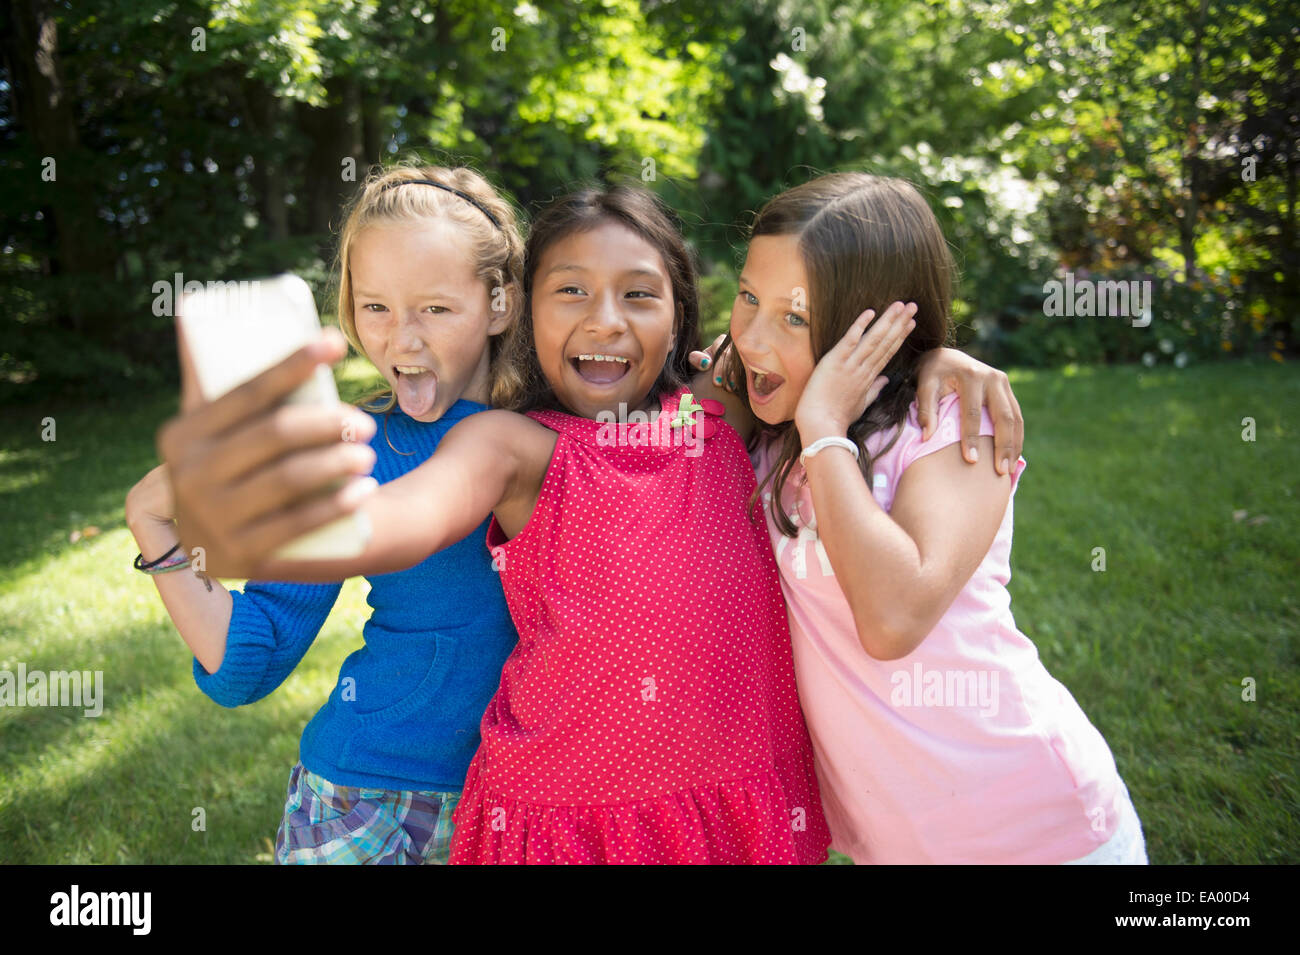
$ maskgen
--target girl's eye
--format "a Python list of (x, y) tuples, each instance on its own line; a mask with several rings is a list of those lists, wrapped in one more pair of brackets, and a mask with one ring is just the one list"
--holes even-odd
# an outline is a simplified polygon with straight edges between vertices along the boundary
[(377, 303), (370, 303), (362, 306), (362, 311), (379, 311), (386, 310), (384, 305)]
[(440, 314), (449, 311), (446, 307), (440, 306), (429, 306), (429, 310), (436, 314)]
[(649, 298), (655, 297), (653, 293), (643, 290), (632, 290), (627, 293), (630, 296), (637, 296)]
[(794, 313), (787, 313), (787, 319), (789, 320), (789, 324), (795, 327), (801, 327), (807, 325), (807, 321), (802, 317)]
[(755, 306), (758, 304), (758, 300), (753, 294), (746, 290), (740, 290), (739, 295), (748, 305)]
[(575, 286), (564, 286), (557, 289), (556, 291), (561, 294), (581, 294), (581, 290)]

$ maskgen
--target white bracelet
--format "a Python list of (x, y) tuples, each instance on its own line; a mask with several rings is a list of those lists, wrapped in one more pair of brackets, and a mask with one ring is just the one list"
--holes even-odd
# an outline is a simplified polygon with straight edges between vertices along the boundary
[(855, 459), (859, 458), (859, 447), (847, 437), (831, 436), (819, 439), (803, 451), (800, 456), (801, 463), (807, 459), (814, 456), (826, 447), (836, 446), (845, 448), (851, 452)]

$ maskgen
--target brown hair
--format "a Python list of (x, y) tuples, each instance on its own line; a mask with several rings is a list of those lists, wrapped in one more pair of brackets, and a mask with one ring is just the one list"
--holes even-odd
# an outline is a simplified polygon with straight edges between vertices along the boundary
[[(796, 235), (809, 280), (808, 299), (812, 353), (817, 362), (839, 341), (858, 316), (869, 307), (880, 316), (893, 301), (916, 302), (915, 327), (883, 371), (890, 383), (848, 430), (848, 436), (858, 447), (861, 472), (870, 487), (873, 461), (865, 446), (870, 435), (902, 424), (915, 397), (918, 363), (923, 354), (948, 342), (952, 332), (950, 314), (954, 266), (950, 250), (932, 210), (914, 186), (905, 180), (860, 173), (827, 174), (772, 198), (760, 211), (752, 224), (751, 236)], [(765, 430), (781, 443), (771, 471), (750, 499), (750, 508), (768, 483), (772, 485), (771, 514), (784, 535), (793, 536), (798, 532), (780, 504), (785, 483), (803, 448), (792, 421)], [(741, 396), (747, 397), (744, 374), (739, 374)], [(883, 454), (898, 439), (896, 434), (879, 453)]]
[[(466, 167), (453, 168), (410, 164), (374, 169), (345, 209), (336, 265), (338, 318), (342, 331), (359, 354), (366, 355), (356, 332), (350, 273), (350, 253), (353, 242), (364, 229), (376, 224), (430, 220), (454, 222), (469, 244), (478, 274), (495, 300), (500, 288), (510, 320), (506, 330), (489, 338), (490, 370), (490, 404), (496, 407), (515, 407), (523, 394), (523, 377), (510, 357), (517, 352), (511, 342), (520, 332), (518, 319), (523, 310), (522, 274), (523, 243), (515, 210), (479, 173)], [(372, 411), (385, 414), (395, 406), (397, 396), (386, 386), (358, 402)], [(404, 181), (429, 179), (473, 197), (473, 202), (441, 188), (420, 184), (398, 186)], [(494, 224), (484, 210), (496, 220)]]
[(608, 188), (588, 187), (551, 201), (534, 218), (526, 245), (524, 264), (525, 307), (519, 323), (520, 334), (512, 339), (510, 360), (521, 370), (524, 384), (521, 407), (562, 409), (542, 371), (533, 341), (532, 297), (534, 274), (548, 248), (558, 241), (610, 221), (626, 227), (655, 248), (662, 257), (669, 276), (675, 309), (675, 346), (648, 397), (653, 400), (690, 382), (693, 372), (689, 360), (690, 352), (698, 348), (699, 312), (696, 265), (672, 213), (654, 194), (639, 186), (622, 184)]

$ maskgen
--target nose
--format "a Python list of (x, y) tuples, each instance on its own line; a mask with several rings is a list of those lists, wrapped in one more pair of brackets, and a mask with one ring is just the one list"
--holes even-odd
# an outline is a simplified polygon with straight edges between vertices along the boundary
[(420, 313), (410, 310), (403, 310), (393, 335), (393, 343), (403, 353), (410, 354), (421, 350), (423, 342), (422, 335), (422, 318)]
[(583, 322), (585, 330), (596, 335), (611, 336), (617, 335), (627, 328), (627, 322), (620, 306), (620, 301), (615, 292), (603, 292), (594, 296)]
[(769, 350), (765, 328), (767, 324), (763, 313), (760, 309), (750, 316), (734, 315), (730, 327), (732, 338), (741, 352), (751, 360), (759, 363)]

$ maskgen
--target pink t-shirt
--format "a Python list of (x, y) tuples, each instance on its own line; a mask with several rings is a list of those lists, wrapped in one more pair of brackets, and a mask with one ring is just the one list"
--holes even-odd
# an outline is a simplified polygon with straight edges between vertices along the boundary
[[(929, 635), (907, 657), (885, 662), (870, 657), (859, 643), (852, 614), (818, 536), (810, 492), (796, 463), (781, 502), (799, 530), (797, 539), (782, 536), (763, 504), (788, 606), (799, 695), (813, 742), (821, 791), (835, 849), (862, 863), (1059, 863), (1083, 857), (1108, 840), (1120, 821), (1122, 787), (1110, 749), (1065, 687), (1047, 673), (1032, 642), (1015, 627), (1008, 590), (1015, 487), (1026, 463), (1021, 457), (1012, 472), (1012, 497), (989, 553)], [(938, 427), (929, 441), (923, 441), (914, 402), (897, 441), (873, 466), (873, 497), (888, 513), (903, 474), (916, 459), (960, 441), (960, 410), (955, 394), (940, 401)], [(759, 447), (756, 461), (760, 482), (772, 466), (778, 447), (768, 441)], [(873, 435), (867, 446), (875, 455), (893, 434), (892, 430)], [(992, 422), (985, 410), (980, 434), (993, 434)]]

